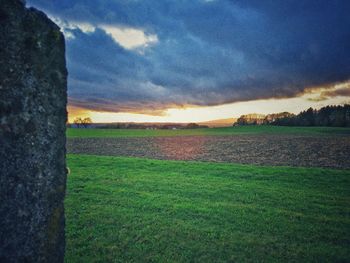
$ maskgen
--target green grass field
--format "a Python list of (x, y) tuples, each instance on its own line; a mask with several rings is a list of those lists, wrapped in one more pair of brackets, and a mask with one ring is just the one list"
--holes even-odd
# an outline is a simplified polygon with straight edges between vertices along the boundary
[(137, 137), (162, 136), (178, 136), (201, 135), (218, 135), (253, 134), (289, 134), (312, 135), (327, 135), (350, 134), (350, 128), (328, 127), (294, 127), (272, 126), (265, 125), (263, 126), (243, 126), (219, 128), (192, 129), (170, 130), (162, 130), (160, 129), (156, 130), (134, 129), (77, 129), (71, 128), (67, 129), (67, 135), (69, 138), (82, 137)]
[[(66, 202), (66, 233), (67, 239), (66, 262), (244, 262), (248, 261), (271, 262), (350, 262), (350, 171), (310, 168), (268, 167), (196, 162), (165, 161), (131, 158), (78, 155), (68, 155), (68, 165), (72, 173), (68, 176), (68, 184)], [(94, 134), (101, 136), (123, 136), (123, 130), (86, 130), (85, 137)], [(68, 130), (69, 135), (76, 135), (75, 130)]]

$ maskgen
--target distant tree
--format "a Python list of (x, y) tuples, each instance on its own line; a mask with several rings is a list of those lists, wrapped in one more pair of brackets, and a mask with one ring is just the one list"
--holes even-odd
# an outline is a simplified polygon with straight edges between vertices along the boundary
[(350, 105), (345, 105), (344, 109), (344, 113), (345, 125), (346, 127), (350, 127)]
[(301, 126), (314, 126), (315, 122), (314, 109), (310, 107), (309, 109), (300, 113), (297, 117), (298, 121)]
[(82, 126), (82, 118), (78, 117), (74, 119), (73, 123), (79, 128)]
[(205, 128), (209, 128), (209, 126), (205, 125), (200, 125), (196, 123), (190, 123), (188, 124), (183, 128), (188, 129), (192, 129)]
[(73, 123), (79, 128), (84, 127), (82, 128), (87, 128), (91, 123), (92, 125), (92, 121), (91, 118), (88, 117), (83, 119), (84, 118), (78, 117), (74, 119)]
[(282, 125), (283, 126), (289, 125), (294, 119), (295, 115), (291, 113), (287, 112), (279, 112), (281, 113), (277, 113), (269, 114), (267, 115), (264, 120), (264, 124)]
[(90, 125), (92, 124), (92, 122), (91, 118), (88, 117), (81, 120), (83, 121), (81, 122), (83, 127), (86, 128)]
[(310, 108), (308, 110), (300, 112), (297, 116), (285, 116), (284, 118), (278, 119), (270, 124), (276, 125), (295, 126), (325, 126), (346, 127), (350, 127), (350, 104), (346, 104), (342, 106), (330, 106), (322, 107), (321, 109), (317, 110)]
[(256, 125), (267, 124), (265, 121), (266, 116), (262, 114), (258, 114), (255, 113), (251, 114), (242, 115), (237, 119), (236, 124), (239, 125)]
[(199, 128), (199, 125), (196, 123), (190, 123), (186, 125), (187, 130), (188, 129), (192, 129)]

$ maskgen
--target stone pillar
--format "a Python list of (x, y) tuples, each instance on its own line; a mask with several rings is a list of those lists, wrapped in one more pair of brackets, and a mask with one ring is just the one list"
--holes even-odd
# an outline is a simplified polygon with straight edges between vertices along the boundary
[(64, 202), (66, 179), (65, 146), (65, 129), (67, 114), (66, 110), (67, 94), (67, 74), (65, 58), (65, 47), (64, 38), (58, 27), (43, 13), (33, 8), (27, 9), (23, 0), (0, 0), (0, 262), (63, 262), (65, 246), (64, 223)]

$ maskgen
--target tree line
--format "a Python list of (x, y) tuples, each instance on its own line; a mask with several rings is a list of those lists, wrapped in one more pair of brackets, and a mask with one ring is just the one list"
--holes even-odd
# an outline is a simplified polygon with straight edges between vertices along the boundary
[(92, 123), (91, 117), (90, 119), (89, 117), (85, 118), (78, 117), (74, 119), (73, 124), (77, 126), (75, 127), (81, 128), (85, 128), (89, 127)]
[(318, 110), (311, 108), (301, 112), (299, 114), (295, 115), (286, 116), (282, 118), (278, 118), (269, 123), (273, 125), (288, 126), (323, 126), (346, 127), (350, 127), (350, 104), (346, 104), (342, 106), (329, 106), (323, 107)]

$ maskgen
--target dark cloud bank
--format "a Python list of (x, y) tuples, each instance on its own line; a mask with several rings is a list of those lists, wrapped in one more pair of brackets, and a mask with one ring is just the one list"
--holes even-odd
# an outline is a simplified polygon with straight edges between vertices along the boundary
[[(28, 4), (43, 10), (62, 21), (78, 23), (89, 23), (96, 27), (96, 31), (84, 33), (79, 28), (68, 30), (75, 37), (67, 40), (67, 55), (69, 71), (69, 95), (71, 104), (92, 109), (112, 111), (137, 111), (147, 108), (155, 112), (170, 105), (214, 105), (231, 102), (264, 98), (293, 96), (300, 93), (307, 87), (325, 85), (350, 79), (350, 1), (324, 0), (294, 1), (288, 0), (282, 1), (262, 0), (250, 1), (199, 1), (164, 1), (142, 0), (118, 1), (104, 0), (96, 1), (74, 0), (30, 0)], [(101, 25), (142, 29), (148, 35), (157, 35), (158, 42), (140, 50), (129, 50), (116, 43), (103, 29)]]

